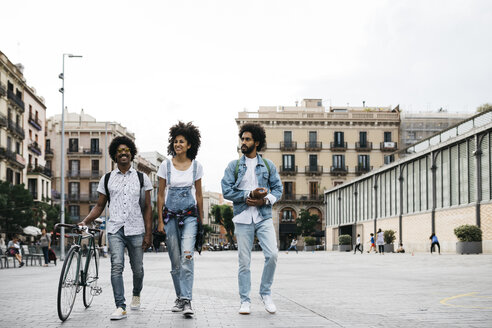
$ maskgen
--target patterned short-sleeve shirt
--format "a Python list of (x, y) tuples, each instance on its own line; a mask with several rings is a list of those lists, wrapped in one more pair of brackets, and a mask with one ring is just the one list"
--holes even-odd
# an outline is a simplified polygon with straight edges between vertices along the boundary
[[(111, 172), (108, 184), (108, 189), (110, 194), (109, 213), (109, 219), (107, 222), (107, 233), (116, 233), (122, 227), (124, 227), (124, 232), (126, 236), (141, 234), (145, 232), (145, 227), (143, 217), (139, 203), (140, 191), (140, 182), (138, 178), (137, 171), (132, 167), (124, 174), (117, 168)], [(144, 172), (144, 189), (148, 191), (153, 189), (151, 182), (148, 176)], [(100, 179), (97, 191), (102, 194), (106, 195), (104, 184), (104, 176)]]

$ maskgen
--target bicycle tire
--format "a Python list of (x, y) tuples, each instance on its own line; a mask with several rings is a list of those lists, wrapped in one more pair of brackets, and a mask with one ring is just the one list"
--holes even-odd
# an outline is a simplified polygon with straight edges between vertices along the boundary
[(72, 247), (69, 251), (64, 262), (61, 272), (58, 286), (57, 307), (58, 315), (61, 321), (65, 321), (69, 317), (74, 305), (77, 292), (78, 280), (78, 264), (80, 255), (76, 247)]
[(89, 256), (86, 261), (89, 261), (88, 266), (86, 262), (87, 271), (85, 274), (85, 283), (83, 289), (83, 302), (85, 307), (88, 308), (91, 304), (95, 295), (97, 287), (98, 279), (99, 257), (99, 253), (97, 249), (94, 251), (89, 252)]

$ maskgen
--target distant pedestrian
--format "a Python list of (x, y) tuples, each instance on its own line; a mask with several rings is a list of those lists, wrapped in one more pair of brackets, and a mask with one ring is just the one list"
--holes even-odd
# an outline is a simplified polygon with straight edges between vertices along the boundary
[(430, 250), (432, 255), (434, 248), (434, 247), (436, 244), (438, 248), (438, 252), (440, 256), (440, 245), (437, 236), (436, 237), (435, 233), (432, 233), (429, 239), (431, 240), (431, 246)]
[(374, 235), (373, 233), (370, 233), (370, 246), (371, 244), (370, 248), (367, 253), (370, 253), (373, 248), (376, 253), (377, 253), (375, 244)]
[(402, 243), (401, 244), (400, 242), (399, 247), (396, 251), (396, 253), (405, 253), (405, 250)]
[(40, 238), (40, 245), (42, 248), (43, 253), (44, 257), (45, 263), (43, 266), (47, 267), (50, 261), (49, 258), (49, 250), (51, 247), (51, 240), (50, 235), (46, 233), (46, 229), (44, 227), (42, 230), (42, 235)]
[(384, 255), (384, 234), (382, 230), (380, 228), (377, 233), (377, 237), (376, 244), (378, 246), (378, 250), (380, 254)]
[(22, 256), (20, 250), (20, 244), (19, 239), (17, 235), (14, 235), (12, 241), (11, 239), (8, 243), (7, 250), (8, 255), (16, 258), (20, 264), (19, 268), (20, 267), (24, 266), (24, 262), (22, 260)]
[(363, 253), (362, 248), (360, 234), (358, 234), (357, 237), (356, 242), (356, 246), (354, 252), (355, 255), (356, 253), (356, 251), (359, 250), (361, 254)]
[(291, 242), (289, 249), (288, 248), (287, 253), (288, 255), (288, 251), (292, 249), (293, 249), (297, 252), (295, 253), (298, 254), (297, 245), (297, 241), (295, 237)]

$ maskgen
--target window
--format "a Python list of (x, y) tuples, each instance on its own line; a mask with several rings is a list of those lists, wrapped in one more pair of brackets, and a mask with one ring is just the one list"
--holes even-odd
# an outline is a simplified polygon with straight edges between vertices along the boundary
[(18, 142), (16, 142), (15, 146), (16, 144), (16, 154), (21, 154), (20, 149), (20, 143)]
[(309, 165), (310, 171), (317, 171), (317, 155), (309, 155)]
[(384, 142), (392, 142), (391, 137), (391, 132), (384, 132)]
[(367, 169), (368, 171), (369, 167), (369, 155), (358, 155), (358, 167), (360, 168)]
[(78, 160), (70, 160), (69, 163), (69, 175), (74, 176), (78, 175), (79, 174), (80, 166), (80, 161)]
[(290, 147), (292, 146), (292, 131), (284, 131), (284, 140), (285, 146)]
[(7, 182), (10, 182), (8, 183), (13, 184), (13, 170), (9, 168), (7, 168), (6, 173), (6, 178)]
[(73, 182), (69, 183), (69, 194), (72, 196), (78, 196), (79, 194), (79, 183), (77, 182)]
[(311, 143), (315, 143), (317, 140), (317, 132), (315, 131), (310, 131), (309, 134), (309, 142)]
[(99, 139), (91, 139), (91, 153), (99, 153)]
[(296, 169), (295, 168), (295, 159), (294, 155), (283, 155), (283, 169), (287, 171)]
[(309, 194), (311, 199), (313, 199), (317, 198), (318, 194), (318, 182), (309, 182)]
[(344, 145), (344, 133), (342, 132), (335, 132), (334, 134), (334, 138), (335, 146), (339, 147), (343, 147)]
[(28, 156), (28, 165), (31, 166), (32, 164), (32, 156), (30, 153)]
[(363, 131), (359, 132), (359, 137), (360, 147), (364, 148), (367, 147), (367, 132)]
[(384, 156), (384, 164), (389, 164), (393, 162), (394, 162), (394, 155), (386, 155), (388, 156)]
[(339, 169), (343, 169), (345, 166), (344, 159), (344, 155), (333, 155), (333, 167)]
[(74, 218), (78, 219), (78, 218), (80, 214), (80, 210), (79, 206), (73, 205), (71, 206), (69, 206), (69, 212), (71, 217)]
[(283, 194), (285, 199), (293, 199), (294, 195), (293, 184), (293, 182), (284, 182), (284, 192)]
[(97, 175), (99, 172), (99, 160), (92, 160), (91, 163), (92, 174), (94, 175), (95, 174)]
[(12, 150), (12, 139), (9, 135), (9, 137), (7, 137), (7, 150), (10, 151)]
[(51, 170), (52, 164), (51, 160), (47, 160), (45, 165), (47, 169)]
[(21, 173), (17, 172), (15, 174), (16, 185), (22, 184), (21, 183)]
[(290, 222), (294, 221), (293, 211), (290, 209), (284, 209), (282, 213), (282, 221), (285, 222)]
[(78, 139), (72, 138), (70, 138), (69, 141), (69, 151), (72, 152), (78, 152)]
[(51, 144), (50, 139), (46, 139), (46, 149), (50, 149), (51, 148)]
[(98, 187), (98, 182), (90, 182), (90, 192), (91, 198), (93, 197), (97, 197), (98, 195), (97, 189)]

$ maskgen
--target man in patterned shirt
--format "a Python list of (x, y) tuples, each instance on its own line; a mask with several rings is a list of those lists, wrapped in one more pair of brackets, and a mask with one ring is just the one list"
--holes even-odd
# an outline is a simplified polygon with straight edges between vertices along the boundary
[(143, 251), (151, 246), (152, 233), (151, 208), (151, 199), (150, 192), (153, 188), (147, 175), (143, 173), (143, 187), (145, 191), (145, 205), (143, 212), (139, 202), (140, 198), (140, 181), (137, 171), (130, 166), (137, 152), (136, 146), (130, 138), (120, 136), (113, 139), (109, 147), (109, 153), (113, 161), (117, 163), (117, 168), (111, 172), (107, 184), (109, 195), (106, 195), (105, 176), (101, 178), (98, 188), (99, 196), (97, 204), (80, 224), (87, 225), (100, 216), (109, 200), (109, 208), (110, 216), (107, 223), (107, 229), (109, 244), (111, 252), (111, 281), (116, 305), (116, 309), (111, 316), (111, 321), (126, 318), (126, 307), (124, 293), (123, 273), (124, 265), (124, 249), (127, 248), (133, 275), (133, 297), (130, 306), (133, 311), (140, 308), (140, 293), (142, 289), (144, 272), (143, 267)]

